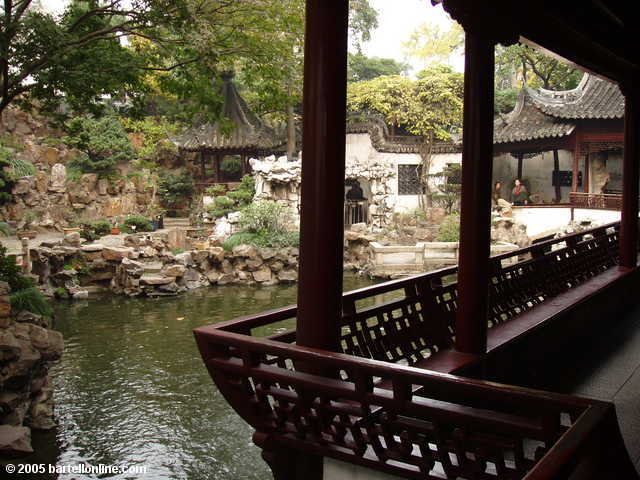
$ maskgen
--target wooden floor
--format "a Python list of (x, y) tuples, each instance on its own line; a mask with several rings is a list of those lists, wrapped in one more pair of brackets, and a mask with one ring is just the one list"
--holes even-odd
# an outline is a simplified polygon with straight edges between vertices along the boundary
[(586, 341), (581, 340), (569, 357), (564, 359), (563, 365), (559, 365), (552, 385), (540, 385), (542, 388), (615, 402), (620, 427), (630, 456), (640, 473), (640, 305), (619, 318), (602, 318), (602, 325), (608, 328), (608, 333), (593, 335)]

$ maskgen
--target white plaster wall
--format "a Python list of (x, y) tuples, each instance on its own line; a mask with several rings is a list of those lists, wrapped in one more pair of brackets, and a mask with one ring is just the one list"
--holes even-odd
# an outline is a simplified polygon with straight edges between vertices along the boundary
[[(394, 212), (403, 213), (407, 213), (416, 210), (419, 206), (419, 195), (397, 195), (398, 189), (397, 170), (399, 165), (405, 164), (416, 165), (421, 163), (421, 159), (419, 154), (409, 153), (400, 153), (378, 152), (373, 146), (369, 134), (363, 133), (361, 134), (347, 134), (346, 139), (346, 158), (347, 162), (356, 162), (379, 161), (391, 163), (397, 175), (389, 179), (389, 185), (392, 191), (396, 194)], [(461, 163), (461, 153), (454, 153), (452, 154), (437, 154), (433, 155), (430, 169), (431, 174), (442, 171), (445, 166), (450, 163)]]
[[(553, 151), (548, 151), (531, 158), (523, 159), (522, 177), (528, 181), (530, 194), (539, 194), (543, 203), (553, 203), (555, 198), (555, 188), (552, 184), (552, 177), (554, 166)], [(511, 201), (510, 195), (514, 185), (514, 181), (517, 175), (517, 159), (507, 153), (494, 156), (493, 177), (493, 183), (502, 180), (505, 199)], [(573, 158), (572, 152), (567, 150), (558, 150), (559, 170), (572, 170)], [(561, 204), (569, 201), (570, 186), (561, 187)]]
[[(571, 219), (571, 209), (567, 207), (550, 208), (540, 207), (517, 207), (513, 209), (513, 217), (516, 222), (521, 223), (527, 226), (527, 236), (534, 237), (558, 229), (570, 223)], [(620, 212), (608, 210), (578, 209), (574, 209), (574, 220), (578, 222), (585, 220), (591, 220), (595, 226), (620, 220)]]

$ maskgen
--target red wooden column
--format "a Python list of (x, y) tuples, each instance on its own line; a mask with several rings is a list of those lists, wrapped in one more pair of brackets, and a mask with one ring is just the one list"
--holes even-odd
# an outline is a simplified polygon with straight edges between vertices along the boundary
[(575, 140), (573, 161), (572, 170), (572, 183), (571, 192), (578, 192), (578, 175), (579, 169), (580, 147), (580, 137), (576, 132)]
[(490, 242), (491, 187), (493, 155), (494, 42), (484, 36), (467, 31), (465, 42), (464, 119), (463, 141), (460, 244), (458, 279), (458, 309), (456, 317), (456, 349), (463, 352), (480, 354), (485, 352), (487, 337), (487, 308)]
[(640, 132), (640, 91), (636, 85), (625, 90), (625, 115), (623, 177), (623, 189), (620, 240), (620, 265), (629, 268), (637, 266), (638, 244), (638, 207), (640, 151), (638, 144)]
[(341, 310), (343, 260), (343, 208), (345, 161), (346, 87), (348, 0), (306, 0), (306, 29), (304, 75), (301, 225), (301, 233), (298, 288), (297, 345), (333, 350), (337, 349), (339, 329), (338, 322)]

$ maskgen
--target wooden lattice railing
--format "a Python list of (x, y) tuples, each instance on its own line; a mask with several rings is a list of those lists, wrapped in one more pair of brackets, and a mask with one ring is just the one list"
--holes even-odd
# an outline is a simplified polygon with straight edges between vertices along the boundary
[(616, 210), (620, 211), (622, 208), (622, 194), (612, 194), (577, 192), (570, 192), (570, 205), (579, 208), (605, 209), (610, 210)]
[[(331, 457), (410, 478), (521, 479), (528, 478), (566, 478), (557, 473), (576, 467), (603, 428), (612, 433), (612, 445), (622, 445), (611, 404), (458, 377), (416, 368), (451, 350), (455, 336), (454, 320), (457, 307), (456, 268), (449, 268), (346, 293), (343, 298), (339, 354), (295, 345), (295, 330), (272, 332), (268, 327), (290, 323), (297, 313), (293, 306), (197, 329), (195, 333), (203, 359), (218, 388), (233, 407), (257, 431), (256, 442), (266, 449), (284, 448)], [(492, 274), (489, 287), (489, 327), (499, 327), (541, 304), (617, 264), (618, 224), (611, 224), (491, 258)], [(556, 459), (562, 449), (561, 461), (538, 461), (544, 456)], [(263, 339), (251, 336), (265, 330), (272, 334)], [(615, 460), (625, 469), (630, 462)], [(517, 255), (519, 263), (508, 261)]]

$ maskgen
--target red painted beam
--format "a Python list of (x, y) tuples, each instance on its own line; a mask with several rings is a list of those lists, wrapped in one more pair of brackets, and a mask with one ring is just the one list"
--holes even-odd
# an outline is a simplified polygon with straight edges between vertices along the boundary
[(302, 180), (301, 237), (298, 292), (297, 343), (303, 346), (337, 350), (341, 309), (343, 261), (343, 212), (345, 157), (348, 0), (307, 0), (304, 75), (304, 100)]
[(487, 308), (490, 242), (491, 187), (493, 152), (494, 42), (473, 32), (467, 32), (465, 46), (464, 124), (463, 137), (461, 211), (459, 271), (458, 278), (458, 301), (459, 307), (456, 317), (456, 349), (465, 353), (482, 354), (486, 351), (487, 331)]

